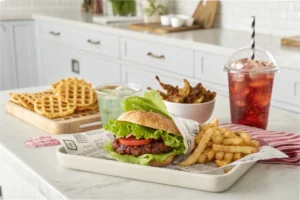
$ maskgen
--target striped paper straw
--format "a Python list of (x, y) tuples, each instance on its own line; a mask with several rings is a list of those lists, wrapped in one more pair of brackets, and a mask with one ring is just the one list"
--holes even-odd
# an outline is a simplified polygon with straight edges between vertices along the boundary
[(252, 16), (251, 19), (252, 19), (251, 26), (252, 30), (251, 39), (251, 51), (252, 49), (251, 59), (254, 60), (255, 58), (255, 16)]

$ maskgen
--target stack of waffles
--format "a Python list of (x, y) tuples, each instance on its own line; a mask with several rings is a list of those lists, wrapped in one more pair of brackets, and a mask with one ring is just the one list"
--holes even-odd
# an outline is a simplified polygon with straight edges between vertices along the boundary
[(10, 93), (11, 101), (19, 105), (36, 112), (37, 113), (51, 119), (63, 117), (77, 113), (91, 111), (97, 111), (99, 110), (95, 91), (91, 84), (82, 79), (72, 78), (67, 78), (56, 82), (51, 85), (51, 90), (46, 91), (42, 92), (32, 93)]

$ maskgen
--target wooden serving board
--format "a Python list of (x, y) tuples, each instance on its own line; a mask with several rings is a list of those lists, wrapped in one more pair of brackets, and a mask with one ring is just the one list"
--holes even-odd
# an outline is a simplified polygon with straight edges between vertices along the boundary
[(218, 8), (219, 6), (219, 0), (209, 1), (204, 2), (203, 0), (201, 1), (199, 1), (199, 3), (195, 11), (194, 10), (193, 18), (194, 18), (196, 23), (202, 25), (206, 30), (206, 28), (210, 28), (213, 26)]
[(201, 29), (202, 28), (201, 25), (185, 26), (177, 28), (174, 28), (170, 26), (163, 26), (159, 23), (137, 23), (135, 24), (131, 24), (130, 23), (129, 28), (136, 30), (138, 30), (152, 32), (160, 34), (164, 34), (173, 32), (177, 32), (193, 30)]
[(92, 112), (88, 111), (60, 118), (54, 119), (50, 119), (43, 116), (23, 107), (16, 104), (10, 101), (6, 102), (6, 108), (7, 112), (18, 118), (47, 132), (54, 134), (64, 134), (82, 132), (101, 128), (102, 127), (100, 122), (101, 120), (99, 112), (92, 111)]
[(300, 47), (300, 36), (293, 36), (295, 37), (291, 37), (283, 38), (281, 40), (281, 45), (285, 45), (292, 46)]

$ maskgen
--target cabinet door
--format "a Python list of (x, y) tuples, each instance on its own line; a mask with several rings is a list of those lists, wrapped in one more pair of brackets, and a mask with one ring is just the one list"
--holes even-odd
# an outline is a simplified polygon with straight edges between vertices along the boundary
[(4, 22), (0, 22), (0, 27), (1, 35), (0, 33), (1, 39), (1, 54), (0, 61), (1, 59), (0, 72), (0, 90), (5, 90), (10, 89), (17, 88), (17, 84), (16, 79), (13, 56), (12, 54), (13, 52), (11, 48), (12, 46), (10, 42), (10, 28), (8, 24)]
[(120, 65), (100, 58), (95, 58), (94, 56), (88, 55), (81, 55), (80, 57), (79, 70), (79, 74), (81, 78), (83, 78), (89, 82), (90, 82), (95, 86), (102, 84), (111, 83), (117, 83), (121, 82), (121, 69)]
[(83, 53), (81, 51), (75, 50), (65, 47), (61, 49), (61, 64), (63, 68), (63, 71), (66, 77), (75, 77), (82, 78), (91, 83), (95, 86), (102, 84), (109, 83), (115, 83), (121, 81), (121, 70), (120, 65), (104, 59), (99, 57), (95, 54)]
[(15, 22), (9, 22), (11, 27), (12, 33), (11, 35), (13, 43), (14, 52), (15, 52), (14, 56), (16, 71), (18, 86), (22, 88), (25, 87), (31, 87), (39, 85), (38, 84), (37, 74), (38, 75), (36, 64), (36, 53), (35, 42), (34, 25), (34, 21), (17, 21)]
[(39, 60), (40, 70), (40, 81), (42, 85), (48, 85), (60, 79), (70, 76), (70, 69), (69, 65), (64, 65), (63, 59), (65, 55), (63, 50), (61, 50), (61, 46), (57, 44), (45, 41), (40, 40), (39, 56), (40, 56)]
[(228, 57), (199, 52), (195, 52), (195, 77), (201, 80), (205, 80), (206, 81), (224, 86), (227, 89), (228, 84), (227, 73), (223, 71), (224, 67), (224, 66), (228, 61)]
[(134, 67), (127, 66), (123, 66), (123, 71), (122, 73), (123, 77), (122, 81), (124, 82), (128, 82), (135, 83), (139, 84), (143, 86), (143, 89), (147, 89), (145, 88), (150, 87), (153, 89), (160, 89), (161, 91), (161, 88), (155, 78), (155, 76), (159, 76), (162, 82), (168, 83), (169, 84), (182, 86), (182, 81), (178, 80), (178, 79), (165, 76), (160, 73), (156, 71), (149, 71), (141, 69)]
[(288, 110), (295, 112), (300, 113), (300, 71), (298, 70), (289, 69), (285, 68), (281, 68), (283, 69), (280, 69), (280, 73), (276, 74), (274, 79), (273, 94), (273, 100), (272, 105)]

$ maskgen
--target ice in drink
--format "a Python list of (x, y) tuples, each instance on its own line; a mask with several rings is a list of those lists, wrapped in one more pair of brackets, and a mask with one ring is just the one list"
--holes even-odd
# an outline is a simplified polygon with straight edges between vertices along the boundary
[(272, 92), (273, 85), (275, 72), (278, 71), (273, 62), (258, 60), (251, 60), (246, 58), (233, 61), (230, 65), (225, 67), (228, 72), (229, 93), (230, 101), (231, 119), (232, 123), (241, 124), (255, 127), (265, 129), (267, 128)]
[(110, 119), (116, 119), (123, 113), (122, 106), (121, 104), (124, 98), (134, 95), (138, 96), (140, 91), (141, 93), (142, 88), (141, 86), (136, 84), (130, 83), (126, 83), (122, 84), (114, 84), (99, 86), (96, 89), (98, 102), (100, 111), (102, 127), (106, 125)]

